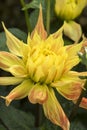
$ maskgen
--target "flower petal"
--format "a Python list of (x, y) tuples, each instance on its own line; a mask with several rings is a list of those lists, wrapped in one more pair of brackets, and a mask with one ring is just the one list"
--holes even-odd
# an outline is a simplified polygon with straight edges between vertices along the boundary
[[(14, 54), (20, 56), (22, 56), (21, 46), (25, 45), (24, 44), (24, 43), (17, 38), (11, 33), (7, 30), (3, 22), (2, 23), (3, 27), (5, 31), (7, 40), (7, 45), (10, 51)], [(22, 45), (22, 44), (23, 44), (23, 45)]]
[(74, 76), (87, 76), (87, 70), (86, 72), (82, 72), (70, 71), (70, 73)]
[(34, 85), (32, 89), (30, 91), (28, 97), (30, 102), (34, 104), (39, 103), (39, 104), (43, 104), (47, 99), (48, 98), (47, 87), (45, 84), (39, 85), (41, 84), (38, 84)]
[(66, 22), (65, 20), (64, 25), (64, 34), (74, 41), (77, 42), (78, 42), (81, 37), (82, 33), (81, 27), (80, 24), (77, 23), (73, 21)]
[(27, 77), (28, 75), (27, 71), (24, 66), (19, 65), (15, 65), (11, 67), (10, 66), (9, 72), (16, 77)]
[(65, 65), (64, 70), (64, 72), (70, 71), (69, 70), (73, 68), (71, 67), (73, 67), (79, 63), (80, 61), (79, 56), (78, 58), (78, 53), (81, 49), (82, 45), (82, 41), (80, 44), (77, 44), (66, 46), (66, 50), (68, 55)]
[(23, 65), (23, 61), (19, 58), (13, 54), (6, 52), (2, 51), (1, 53), (0, 51), (0, 68), (4, 70), (8, 71), (8, 69), (14, 65)]
[(23, 78), (10, 77), (0, 77), (0, 85), (15, 85), (21, 83), (23, 80)]
[[(58, 34), (54, 34), (56, 33), (52, 34), (47, 38), (45, 42), (46, 42), (46, 46), (49, 46), (50, 50), (56, 53), (56, 55), (58, 51), (62, 46), (63, 48), (64, 42), (62, 37), (62, 33)], [(56, 36), (57, 35), (59, 36)]]
[(83, 97), (81, 103), (80, 102), (80, 107), (87, 109), (87, 98)]
[(76, 76), (75, 77), (71, 75), (72, 76), (68, 75), (64, 75), (66, 76), (62, 77), (60, 81), (58, 87), (56, 83), (56, 88), (59, 93), (63, 96), (69, 100), (74, 100), (78, 99), (78, 98), (80, 94), (82, 89), (85, 89), (83, 88), (84, 86), (85, 80), (82, 80)]
[(80, 50), (81, 50), (83, 42), (80, 42), (82, 43), (70, 45), (66, 46), (66, 50), (68, 54), (68, 59), (69, 59), (77, 55)]
[(69, 130), (69, 125), (70, 125), (68, 120), (65, 114), (64, 113), (63, 109), (61, 107), (55, 96), (53, 89), (49, 89), (51, 90), (48, 90), (48, 99), (47, 100), (43, 105), (44, 112), (47, 118), (51, 120), (54, 124), (58, 125), (64, 129), (62, 130)]
[(64, 73), (68, 72), (70, 70), (80, 62), (80, 60), (78, 56), (74, 56), (74, 57), (66, 61), (64, 68)]
[(14, 88), (9, 94), (10, 95), (5, 96), (7, 97), (0, 96), (6, 100), (6, 105), (8, 106), (13, 100), (17, 99), (21, 99), (27, 96), (29, 92), (30, 89), (32, 88), (33, 84), (31, 81), (32, 80), (24, 80), (21, 84)]
[[(86, 109), (87, 109), (87, 98), (83, 97), (80, 103), (79, 107)], [(76, 104), (77, 100), (74, 100), (73, 103)]]
[(42, 12), (42, 8), (40, 4), (40, 10), (38, 20), (35, 28), (31, 35), (31, 37), (33, 37), (35, 33), (35, 32), (39, 32), (38, 33), (42, 39), (46, 39), (47, 35), (47, 33), (44, 28), (43, 21)]

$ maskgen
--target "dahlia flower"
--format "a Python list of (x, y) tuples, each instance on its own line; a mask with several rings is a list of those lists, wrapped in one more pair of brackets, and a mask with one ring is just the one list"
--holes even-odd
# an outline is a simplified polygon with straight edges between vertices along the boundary
[(65, 20), (70, 20), (74, 19), (80, 15), (84, 8), (87, 4), (87, 0), (56, 0), (55, 7), (55, 11), (58, 16)]
[[(87, 75), (87, 72), (83, 72), (81, 73), (70, 70), (80, 62), (80, 60), (77, 54), (80, 50), (82, 46), (82, 43), (65, 46), (64, 47), (64, 42), (62, 37), (62, 33), (63, 27), (61, 27), (56, 33), (48, 35), (47, 37), (47, 33), (44, 28), (42, 14), (42, 10), (40, 9), (39, 17), (35, 28), (31, 34), (32, 35), (28, 34), (27, 43), (25, 43), (17, 38), (7, 30), (3, 22), (3, 25), (5, 32), (7, 40), (7, 44), (9, 51), (10, 52), (0, 51), (0, 68), (5, 71), (10, 72), (12, 76), (4, 77), (0, 77), (0, 85), (17, 85), (6, 97), (2, 97), (6, 100), (6, 104), (7, 106), (14, 100), (16, 100), (24, 98), (28, 96), (29, 101), (34, 104), (38, 103), (42, 105), (44, 112), (46, 117), (55, 124), (60, 126), (63, 130), (69, 130), (70, 123), (69, 123), (68, 119), (55, 95), (54, 89), (60, 94), (67, 99), (72, 101), (76, 101), (80, 95), (81, 91), (84, 87), (85, 80), (80, 79), (79, 76), (82, 76)], [(82, 101), (80, 105), (84, 108), (84, 102), (86, 102), (83, 98), (83, 103)]]

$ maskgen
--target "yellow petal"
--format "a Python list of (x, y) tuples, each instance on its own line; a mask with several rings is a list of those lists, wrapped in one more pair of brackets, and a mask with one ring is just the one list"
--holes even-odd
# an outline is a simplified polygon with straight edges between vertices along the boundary
[(70, 70), (71, 68), (72, 70), (72, 66), (73, 67), (79, 63), (80, 61), (79, 56), (78, 58), (78, 53), (81, 49), (82, 45), (82, 41), (80, 44), (77, 44), (66, 46), (67, 56), (68, 54), (65, 64), (64, 71), (66, 72)]
[(22, 53), (21, 48), (22, 44), (25, 44), (17, 38), (11, 33), (7, 30), (3, 22), (2, 23), (2, 24), (6, 34), (7, 42), (6, 42), (9, 49), (13, 54), (20, 56), (22, 56)]
[(66, 22), (65, 20), (64, 25), (64, 34), (70, 38), (72, 40), (76, 42), (78, 42), (81, 37), (82, 33), (81, 27), (80, 24), (77, 23), (73, 21)]
[(12, 65), (14, 66), (10, 67), (9, 72), (16, 77), (27, 77), (28, 75), (27, 71), (25, 67), (20, 65)]
[(54, 87), (56, 84), (56, 88), (59, 93), (63, 96), (69, 100), (74, 100), (78, 99), (78, 98), (80, 94), (82, 89), (84, 89), (85, 80), (82, 80), (75, 76), (75, 77), (71, 75), (72, 76), (68, 75), (66, 76), (65, 74), (65, 76), (61, 78), (58, 84), (57, 83), (55, 84), (54, 82)]
[(21, 84), (16, 87), (5, 97), (2, 96), (2, 99), (3, 97), (6, 101), (6, 105), (8, 106), (12, 101), (17, 99), (21, 99), (27, 96), (29, 92), (30, 89), (32, 88), (33, 84), (30, 80), (24, 80)]
[(48, 97), (47, 88), (48, 87), (44, 84), (39, 85), (41, 84), (35, 84), (37, 85), (34, 85), (32, 89), (30, 91), (28, 97), (30, 102), (34, 104), (39, 103), (39, 104), (43, 104), (47, 99)]
[(47, 33), (44, 28), (43, 22), (42, 9), (41, 4), (40, 6), (40, 10), (38, 20), (35, 28), (31, 35), (31, 37), (33, 37), (35, 32), (37, 32), (41, 38), (42, 39), (46, 39), (47, 35)]
[(53, 89), (49, 89), (51, 90), (48, 90), (48, 99), (47, 100), (43, 105), (44, 112), (46, 117), (50, 120), (55, 124), (60, 126), (60, 127), (64, 129), (62, 130), (69, 130), (69, 126), (70, 126), (69, 122), (65, 114), (64, 113), (64, 112), (62, 108), (57, 100), (53, 91)]
[(4, 70), (8, 71), (8, 69), (14, 65), (23, 65), (23, 61), (19, 58), (13, 54), (6, 52), (2, 51), (1, 53), (0, 51), (0, 68)]
[(35, 82), (41, 81), (44, 77), (45, 75), (44, 74), (41, 66), (38, 66), (36, 69), (35, 73), (33, 77), (34, 81), (37, 81)]
[[(49, 45), (50, 50), (56, 53), (56, 55), (58, 51), (62, 46), (63, 48), (64, 42), (62, 37), (62, 33), (58, 34), (54, 34), (56, 33), (52, 34), (47, 38), (45, 42), (46, 42), (46, 46)], [(57, 35), (59, 36), (56, 36)]]
[(22, 78), (10, 77), (0, 77), (0, 85), (15, 85), (20, 83), (25, 79)]
[(29, 57), (27, 62), (27, 66), (28, 72), (30, 77), (32, 78), (36, 69), (36, 66), (30, 57)]
[(46, 85), (47, 84), (51, 83), (54, 79), (56, 74), (56, 70), (57, 71), (55, 66), (53, 66), (49, 69), (47, 77), (45, 83), (46, 81)]
[(64, 73), (68, 72), (70, 70), (80, 62), (80, 60), (78, 56), (74, 56), (74, 57), (69, 59), (68, 61), (67, 59), (64, 67)]
[(83, 72), (70, 71), (71, 72), (68, 72), (74, 76), (87, 76), (87, 71)]
[(66, 46), (66, 50), (68, 54), (68, 59), (69, 59), (77, 55), (80, 50), (81, 50), (83, 42), (80, 42), (82, 43), (70, 45)]

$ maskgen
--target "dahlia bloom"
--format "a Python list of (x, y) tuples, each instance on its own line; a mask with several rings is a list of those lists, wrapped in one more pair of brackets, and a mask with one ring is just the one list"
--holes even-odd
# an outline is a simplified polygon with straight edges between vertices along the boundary
[[(6, 104), (7, 106), (14, 100), (16, 100), (24, 98), (28, 96), (29, 101), (34, 104), (38, 103), (43, 105), (42, 106), (45, 114), (45, 116), (55, 124), (60, 126), (63, 130), (69, 130), (70, 123), (69, 122), (60, 104), (55, 95), (54, 88), (60, 94), (67, 99), (72, 101), (76, 101), (80, 95), (81, 91), (84, 87), (85, 80), (80, 79), (79, 76), (82, 76), (87, 75), (87, 72), (83, 72), (81, 73), (73, 71), (71, 71), (72, 68), (80, 62), (80, 60), (77, 54), (80, 50), (82, 46), (82, 43), (65, 46), (64, 47), (64, 42), (62, 37), (62, 33), (63, 27), (59, 29), (56, 33), (49, 35), (48, 37), (43, 25), (42, 11), (40, 8), (40, 11), (38, 21), (36, 26), (34, 30), (31, 34), (32, 35), (28, 34), (27, 43), (27, 44), (17, 38), (7, 30), (4, 24), (3, 25), (6, 35), (9, 52), (1, 51), (0, 54), (0, 68), (5, 71), (9, 72), (13, 75), (12, 76), (6, 77), (0, 77), (0, 85), (17, 85), (6, 97), (2, 97), (6, 100)], [(85, 102), (84, 98), (80, 105), (83, 107)]]
[(87, 4), (87, 0), (56, 0), (55, 7), (55, 11), (57, 15), (61, 18), (65, 20), (72, 20), (79, 16), (83, 10), (84, 8)]

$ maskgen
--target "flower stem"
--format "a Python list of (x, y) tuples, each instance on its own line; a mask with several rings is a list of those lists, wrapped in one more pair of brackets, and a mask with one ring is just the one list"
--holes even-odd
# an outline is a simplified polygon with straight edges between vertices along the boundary
[[(82, 88), (82, 90), (81, 93), (75, 105), (74, 106), (74, 107), (69, 117), (70, 123), (76, 115), (80, 104), (83, 96), (85, 92)], [(86, 88), (87, 84), (87, 79), (84, 87)]]
[(49, 36), (50, 32), (50, 0), (46, 0), (47, 6), (47, 14), (46, 18), (47, 16), (46, 20), (47, 18), (46, 25), (46, 29)]
[(35, 127), (39, 127), (41, 125), (42, 119), (42, 108), (40, 104), (36, 104), (36, 114), (35, 123)]
[[(27, 8), (25, 11), (24, 9), (25, 19), (28, 31), (29, 32), (31, 32), (31, 28), (29, 16)], [(25, 4), (24, 0), (20, 0), (20, 2), (23, 8), (25, 5)]]

